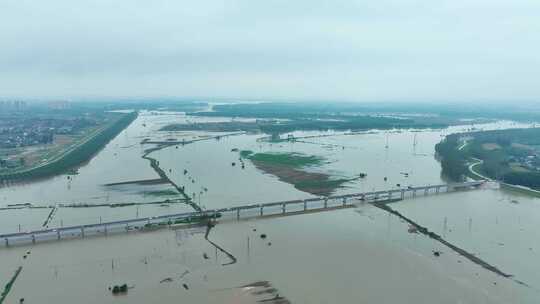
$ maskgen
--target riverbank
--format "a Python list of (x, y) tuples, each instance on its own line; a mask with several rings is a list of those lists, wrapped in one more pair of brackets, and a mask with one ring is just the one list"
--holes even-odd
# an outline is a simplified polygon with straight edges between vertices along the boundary
[[(540, 159), (538, 147), (538, 137), (540, 129), (536, 128), (514, 128), (514, 129), (482, 131), (450, 134), (443, 141), (436, 145), (436, 150), (440, 159), (444, 174), (455, 180), (459, 179), (466, 175), (475, 178), (504, 180), (509, 185), (519, 185), (525, 190), (529, 189), (534, 193), (540, 186)], [(475, 162), (470, 163), (471, 159)]]
[(0, 175), (0, 185), (4, 183), (30, 180), (44, 178), (64, 173), (71, 169), (76, 167), (88, 161), (109, 142), (133, 122), (138, 116), (138, 112), (133, 112), (126, 114), (122, 114), (117, 120), (102, 128), (97, 130), (88, 136), (79, 143), (60, 154), (35, 167)]
[[(469, 164), (468, 169), (468, 173), (469, 171), (468, 177), (469, 177), (475, 180), (486, 180), (491, 181), (491, 178), (480, 173), (480, 169), (483, 163), (481, 159), (472, 158), (473, 163)], [(540, 197), (540, 191), (517, 185), (514, 185), (502, 182), (499, 182), (501, 188), (510, 191), (518, 193), (532, 196), (536, 197)]]

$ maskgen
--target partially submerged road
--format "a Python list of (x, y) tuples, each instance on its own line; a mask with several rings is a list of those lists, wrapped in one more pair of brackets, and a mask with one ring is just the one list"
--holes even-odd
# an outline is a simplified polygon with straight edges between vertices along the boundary
[(435, 240), (449, 248), (470, 261), (475, 264), (480, 266), (503, 277), (511, 279), (517, 283), (525, 286), (530, 287), (525, 283), (516, 279), (510, 274), (504, 272), (473, 254), (447, 241), (439, 235), (431, 231), (427, 228), (421, 225), (397, 211), (390, 207), (388, 202), (381, 201), (383, 202), (374, 202), (373, 205), (391, 214), (396, 216), (405, 221), (410, 225), (414, 227), (418, 232), (430, 238)]

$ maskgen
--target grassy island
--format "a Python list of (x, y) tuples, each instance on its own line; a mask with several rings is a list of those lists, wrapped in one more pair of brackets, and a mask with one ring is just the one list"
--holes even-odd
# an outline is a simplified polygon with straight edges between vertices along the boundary
[(255, 153), (245, 150), (240, 152), (240, 156), (249, 160), (260, 170), (264, 172), (275, 176), (282, 181), (293, 185), (296, 189), (316, 195), (329, 195), (346, 183), (354, 179), (341, 178), (337, 179), (333, 178), (329, 175), (324, 173), (312, 172), (307, 171), (306, 168), (319, 166), (327, 162), (324, 158), (310, 155), (306, 155), (299, 153)]

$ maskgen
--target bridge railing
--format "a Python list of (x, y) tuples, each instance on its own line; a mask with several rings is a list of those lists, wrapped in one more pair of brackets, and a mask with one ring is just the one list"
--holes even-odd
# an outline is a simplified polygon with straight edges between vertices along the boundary
[(81, 238), (123, 232), (151, 230), (178, 224), (184, 224), (201, 223), (208, 219), (235, 220), (252, 217), (277, 215), (295, 212), (307, 212), (307, 211), (349, 206), (361, 201), (371, 201), (393, 199), (403, 199), (420, 195), (426, 195), (436, 193), (453, 191), (457, 189), (481, 186), (485, 181), (475, 181), (462, 183), (425, 186), (421, 187), (412, 187), (397, 189), (323, 197), (310, 198), (302, 200), (294, 200), (277, 202), (254, 204), (196, 212), (192, 212), (123, 220), (101, 223), (44, 229), (27, 232), (8, 233), (0, 235), (0, 241), (6, 246), (74, 238)]

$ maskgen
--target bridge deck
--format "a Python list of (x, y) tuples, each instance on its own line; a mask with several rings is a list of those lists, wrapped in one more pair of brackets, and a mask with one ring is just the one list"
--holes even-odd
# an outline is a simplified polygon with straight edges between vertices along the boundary
[(282, 214), (328, 208), (353, 204), (353, 200), (361, 200), (372, 201), (380, 199), (397, 198), (403, 199), (410, 195), (414, 198), (419, 191), (426, 195), (434, 193), (449, 192), (459, 189), (463, 189), (481, 186), (486, 181), (474, 181), (454, 184), (444, 184), (369, 192), (323, 197), (318, 197), (301, 200), (295, 200), (265, 203), (258, 203), (204, 211), (162, 215), (160, 216), (130, 219), (85, 225), (52, 228), (27, 232), (8, 233), (0, 235), (0, 240), (4, 241), (4, 246), (23, 244), (31, 242), (58, 240), (69, 238), (74, 238), (98, 235), (105, 235), (112, 233), (125, 232), (147, 228), (157, 228), (180, 222), (191, 222), (191, 219), (200, 220), (202, 216), (206, 218), (239, 219), (243, 217), (253, 217), (274, 214)]

